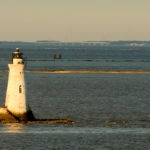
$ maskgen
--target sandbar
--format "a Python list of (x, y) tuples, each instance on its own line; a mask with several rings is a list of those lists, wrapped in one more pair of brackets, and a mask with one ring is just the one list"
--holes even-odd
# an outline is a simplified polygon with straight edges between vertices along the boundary
[(150, 74), (150, 71), (136, 70), (30, 70), (31, 72), (36, 73), (56, 73), (60, 74), (58, 73), (63, 74)]

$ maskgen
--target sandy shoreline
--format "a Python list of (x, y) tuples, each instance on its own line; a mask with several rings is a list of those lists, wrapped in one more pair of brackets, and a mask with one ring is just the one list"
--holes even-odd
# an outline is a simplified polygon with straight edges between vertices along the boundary
[(38, 73), (54, 73), (69, 74), (150, 74), (150, 71), (144, 71), (140, 70), (142, 71), (138, 70), (133, 71), (127, 70), (30, 70), (31, 72)]

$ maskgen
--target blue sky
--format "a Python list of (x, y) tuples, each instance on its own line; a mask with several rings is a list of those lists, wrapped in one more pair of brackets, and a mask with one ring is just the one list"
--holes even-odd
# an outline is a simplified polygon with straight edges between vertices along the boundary
[(1, 0), (0, 11), (0, 40), (15, 41), (15, 40), (24, 41), (49, 40), (72, 41), (101, 40), (150, 40), (150, 8), (150, 0), (23, 0)]

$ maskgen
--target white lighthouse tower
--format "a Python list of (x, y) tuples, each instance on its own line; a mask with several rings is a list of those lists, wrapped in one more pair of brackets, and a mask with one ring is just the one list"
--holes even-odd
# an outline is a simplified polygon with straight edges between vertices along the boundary
[(22, 55), (23, 55), (19, 50), (19, 48), (16, 48), (16, 51), (12, 53), (12, 63), (10, 64), (8, 64), (9, 70), (9, 75), (7, 88), (6, 97), (5, 106), (8, 112), (15, 117), (20, 120), (33, 120), (35, 119), (31, 110), (28, 104), (27, 105), (26, 94), (26, 89), (24, 75), (24, 64)]

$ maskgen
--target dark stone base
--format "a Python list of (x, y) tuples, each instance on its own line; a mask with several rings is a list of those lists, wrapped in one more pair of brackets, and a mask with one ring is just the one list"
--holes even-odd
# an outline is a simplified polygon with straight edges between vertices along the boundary
[(13, 114), (9, 111), (8, 111), (11, 115), (15, 117), (16, 120), (21, 121), (31, 121), (35, 120), (35, 118), (31, 110), (30, 109), (27, 113), (21, 114)]
[(15, 117), (10, 114), (5, 107), (0, 107), (0, 121), (3, 122), (7, 121), (14, 122), (12, 121), (16, 122), (17, 121)]
[(15, 115), (8, 111), (6, 107), (0, 107), (0, 124), (11, 123), (21, 123), (36, 124), (54, 124), (59, 123), (68, 124), (72, 124), (75, 123), (71, 120), (63, 119), (36, 119), (33, 114), (32, 111), (28, 111), (26, 114), (20, 115), (17, 114)]
[(31, 110), (24, 114), (12, 114), (9, 110), (8, 111), (6, 107), (0, 107), (0, 122), (14, 122), (29, 121), (34, 121), (35, 119), (35, 118)]

